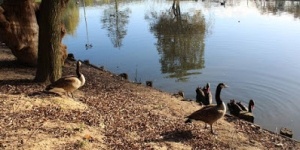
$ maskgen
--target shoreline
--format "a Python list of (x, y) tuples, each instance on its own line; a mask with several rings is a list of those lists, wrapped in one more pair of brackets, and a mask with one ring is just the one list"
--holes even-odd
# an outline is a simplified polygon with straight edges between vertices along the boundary
[[(1, 81), (0, 82), (0, 101), (3, 110), (1, 115), (9, 116), (12, 120), (24, 122), (13, 116), (19, 117), (23, 115), (32, 124), (14, 124), (12, 129), (7, 123), (6, 119), (0, 119), (0, 123), (4, 125), (1, 129), (4, 139), (0, 141), (0, 148), (3, 144), (7, 149), (14, 148), (19, 146), (26, 149), (32, 149), (46, 147), (45, 149), (62, 148), (74, 148), (79, 147), (85, 149), (95, 148), (100, 149), (145, 149), (150, 148), (154, 149), (175, 148), (184, 149), (207, 148), (225, 149), (229, 148), (236, 149), (284, 149), (300, 147), (299, 141), (292, 139), (262, 128), (258, 125), (239, 120), (228, 114), (213, 127), (220, 134), (216, 136), (211, 135), (208, 130), (203, 129), (204, 123), (200, 122), (194, 122), (190, 125), (184, 124), (185, 116), (198, 109), (201, 108), (197, 103), (188, 101), (182, 101), (169, 93), (142, 84), (140, 85), (123, 79), (117, 75), (92, 65), (84, 64), (82, 70), (86, 77), (87, 82), (84, 86), (74, 93), (76, 98), (75, 100), (68, 97), (57, 97), (40, 93), (46, 85), (33, 83), (31, 80), (34, 78), (35, 73), (33, 68), (22, 67), (12, 60), (15, 58), (9, 53), (10, 50), (2, 47), (0, 50)], [(63, 75), (74, 74), (75, 63), (71, 61), (66, 61), (66, 65), (63, 68)], [(23, 104), (31, 103), (27, 108), (23, 109)], [(35, 133), (38, 138), (45, 138), (42, 140), (30, 136)], [(46, 113), (37, 115), (34, 110)], [(19, 133), (20, 128), (25, 132)], [(19, 101), (23, 102), (22, 105), (17, 103)], [(55, 129), (56, 133), (50, 133)], [(23, 139), (23, 143), (19, 141)], [(12, 147), (8, 146), (12, 143)]]

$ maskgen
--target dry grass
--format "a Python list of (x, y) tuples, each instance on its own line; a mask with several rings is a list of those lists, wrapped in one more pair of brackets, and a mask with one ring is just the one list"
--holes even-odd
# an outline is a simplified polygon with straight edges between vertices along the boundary
[[(87, 81), (85, 85), (75, 93), (76, 100), (64, 96), (60, 97), (53, 95), (47, 95), (42, 92), (46, 85), (33, 83), (32, 81), (36, 69), (19, 66), (8, 57), (3, 57), (3, 51), (0, 56), (0, 71), (1, 75), (0, 88), (0, 149), (119, 149), (220, 149), (300, 149), (299, 143), (293, 140), (275, 134), (262, 129), (259, 126), (242, 121), (238, 124), (234, 117), (227, 116), (214, 125), (214, 129), (219, 133), (217, 136), (210, 134), (209, 129), (204, 129), (204, 123), (200, 122), (194, 122), (191, 124), (184, 124), (185, 117), (201, 107), (194, 102), (184, 101), (174, 97), (170, 94), (142, 85), (136, 85), (106, 71), (97, 69), (87, 65), (83, 65), (82, 70), (86, 77)], [(75, 62), (67, 62), (64, 70), (64, 74), (74, 74), (75, 66)]]

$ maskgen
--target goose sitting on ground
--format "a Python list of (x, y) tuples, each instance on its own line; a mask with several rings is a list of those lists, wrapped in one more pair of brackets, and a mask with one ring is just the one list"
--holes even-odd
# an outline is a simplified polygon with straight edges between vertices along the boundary
[(77, 61), (76, 71), (76, 75), (66, 76), (61, 78), (47, 86), (45, 90), (48, 91), (53, 92), (60, 91), (64, 90), (63, 91), (67, 93), (65, 94), (71, 93), (72, 98), (73, 96), (73, 92), (85, 84), (85, 78), (83, 74), (81, 73), (80, 72), (81, 61)]
[(216, 98), (217, 105), (212, 104), (212, 105), (205, 106), (191, 114), (192, 115), (187, 116), (188, 119), (184, 122), (187, 123), (193, 122), (191, 121), (193, 120), (199, 120), (209, 124), (211, 128), (211, 132), (212, 134), (216, 134), (213, 130), (213, 126), (212, 128), (213, 123), (220, 119), (225, 115), (226, 111), (226, 106), (224, 102), (222, 100), (220, 96), (222, 88), (224, 88), (229, 87), (223, 83), (221, 83), (217, 86), (215, 98)]
[(204, 105), (208, 105), (212, 104), (212, 95), (210, 89), (210, 85), (208, 82), (207, 85), (202, 89), (199, 87), (196, 88), (196, 102), (200, 103)]
[(236, 103), (235, 100), (231, 100), (230, 103), (227, 104), (229, 110), (231, 114), (241, 119), (245, 120), (249, 122), (254, 123), (254, 116), (252, 112), (252, 110), (254, 107), (254, 100), (251, 99), (249, 102), (248, 107), (248, 109), (242, 107), (244, 106), (239, 102)]

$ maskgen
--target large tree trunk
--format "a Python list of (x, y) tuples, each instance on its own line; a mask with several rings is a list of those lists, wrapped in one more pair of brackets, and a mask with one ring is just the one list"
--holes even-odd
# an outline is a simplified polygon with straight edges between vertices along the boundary
[(62, 24), (61, 26), (62, 9), (66, 2), (63, 0), (43, 0), (40, 6), (39, 25), (39, 43), (38, 50), (39, 48), (38, 55), (38, 65), (35, 80), (39, 82), (45, 82), (49, 81), (53, 82), (60, 78), (62, 73), (62, 63), (63, 65), (62, 57), (62, 53), (60, 53), (61, 45), (61, 38), (62, 40), (61, 32)]
[(0, 40), (6, 44), (10, 48), (12, 52), (17, 58), (20, 62), (25, 63), (31, 65), (36, 65), (37, 63), (38, 49), (37, 51), (38, 37), (38, 26), (35, 13), (37, 6), (33, 0), (4, 0), (3, 4), (0, 7)]

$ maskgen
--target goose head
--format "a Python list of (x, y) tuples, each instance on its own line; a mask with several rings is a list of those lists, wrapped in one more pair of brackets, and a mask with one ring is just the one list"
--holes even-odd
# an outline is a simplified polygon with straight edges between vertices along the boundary
[(225, 88), (230, 87), (224, 83), (219, 83), (218, 87), (222, 89), (223, 88)]

